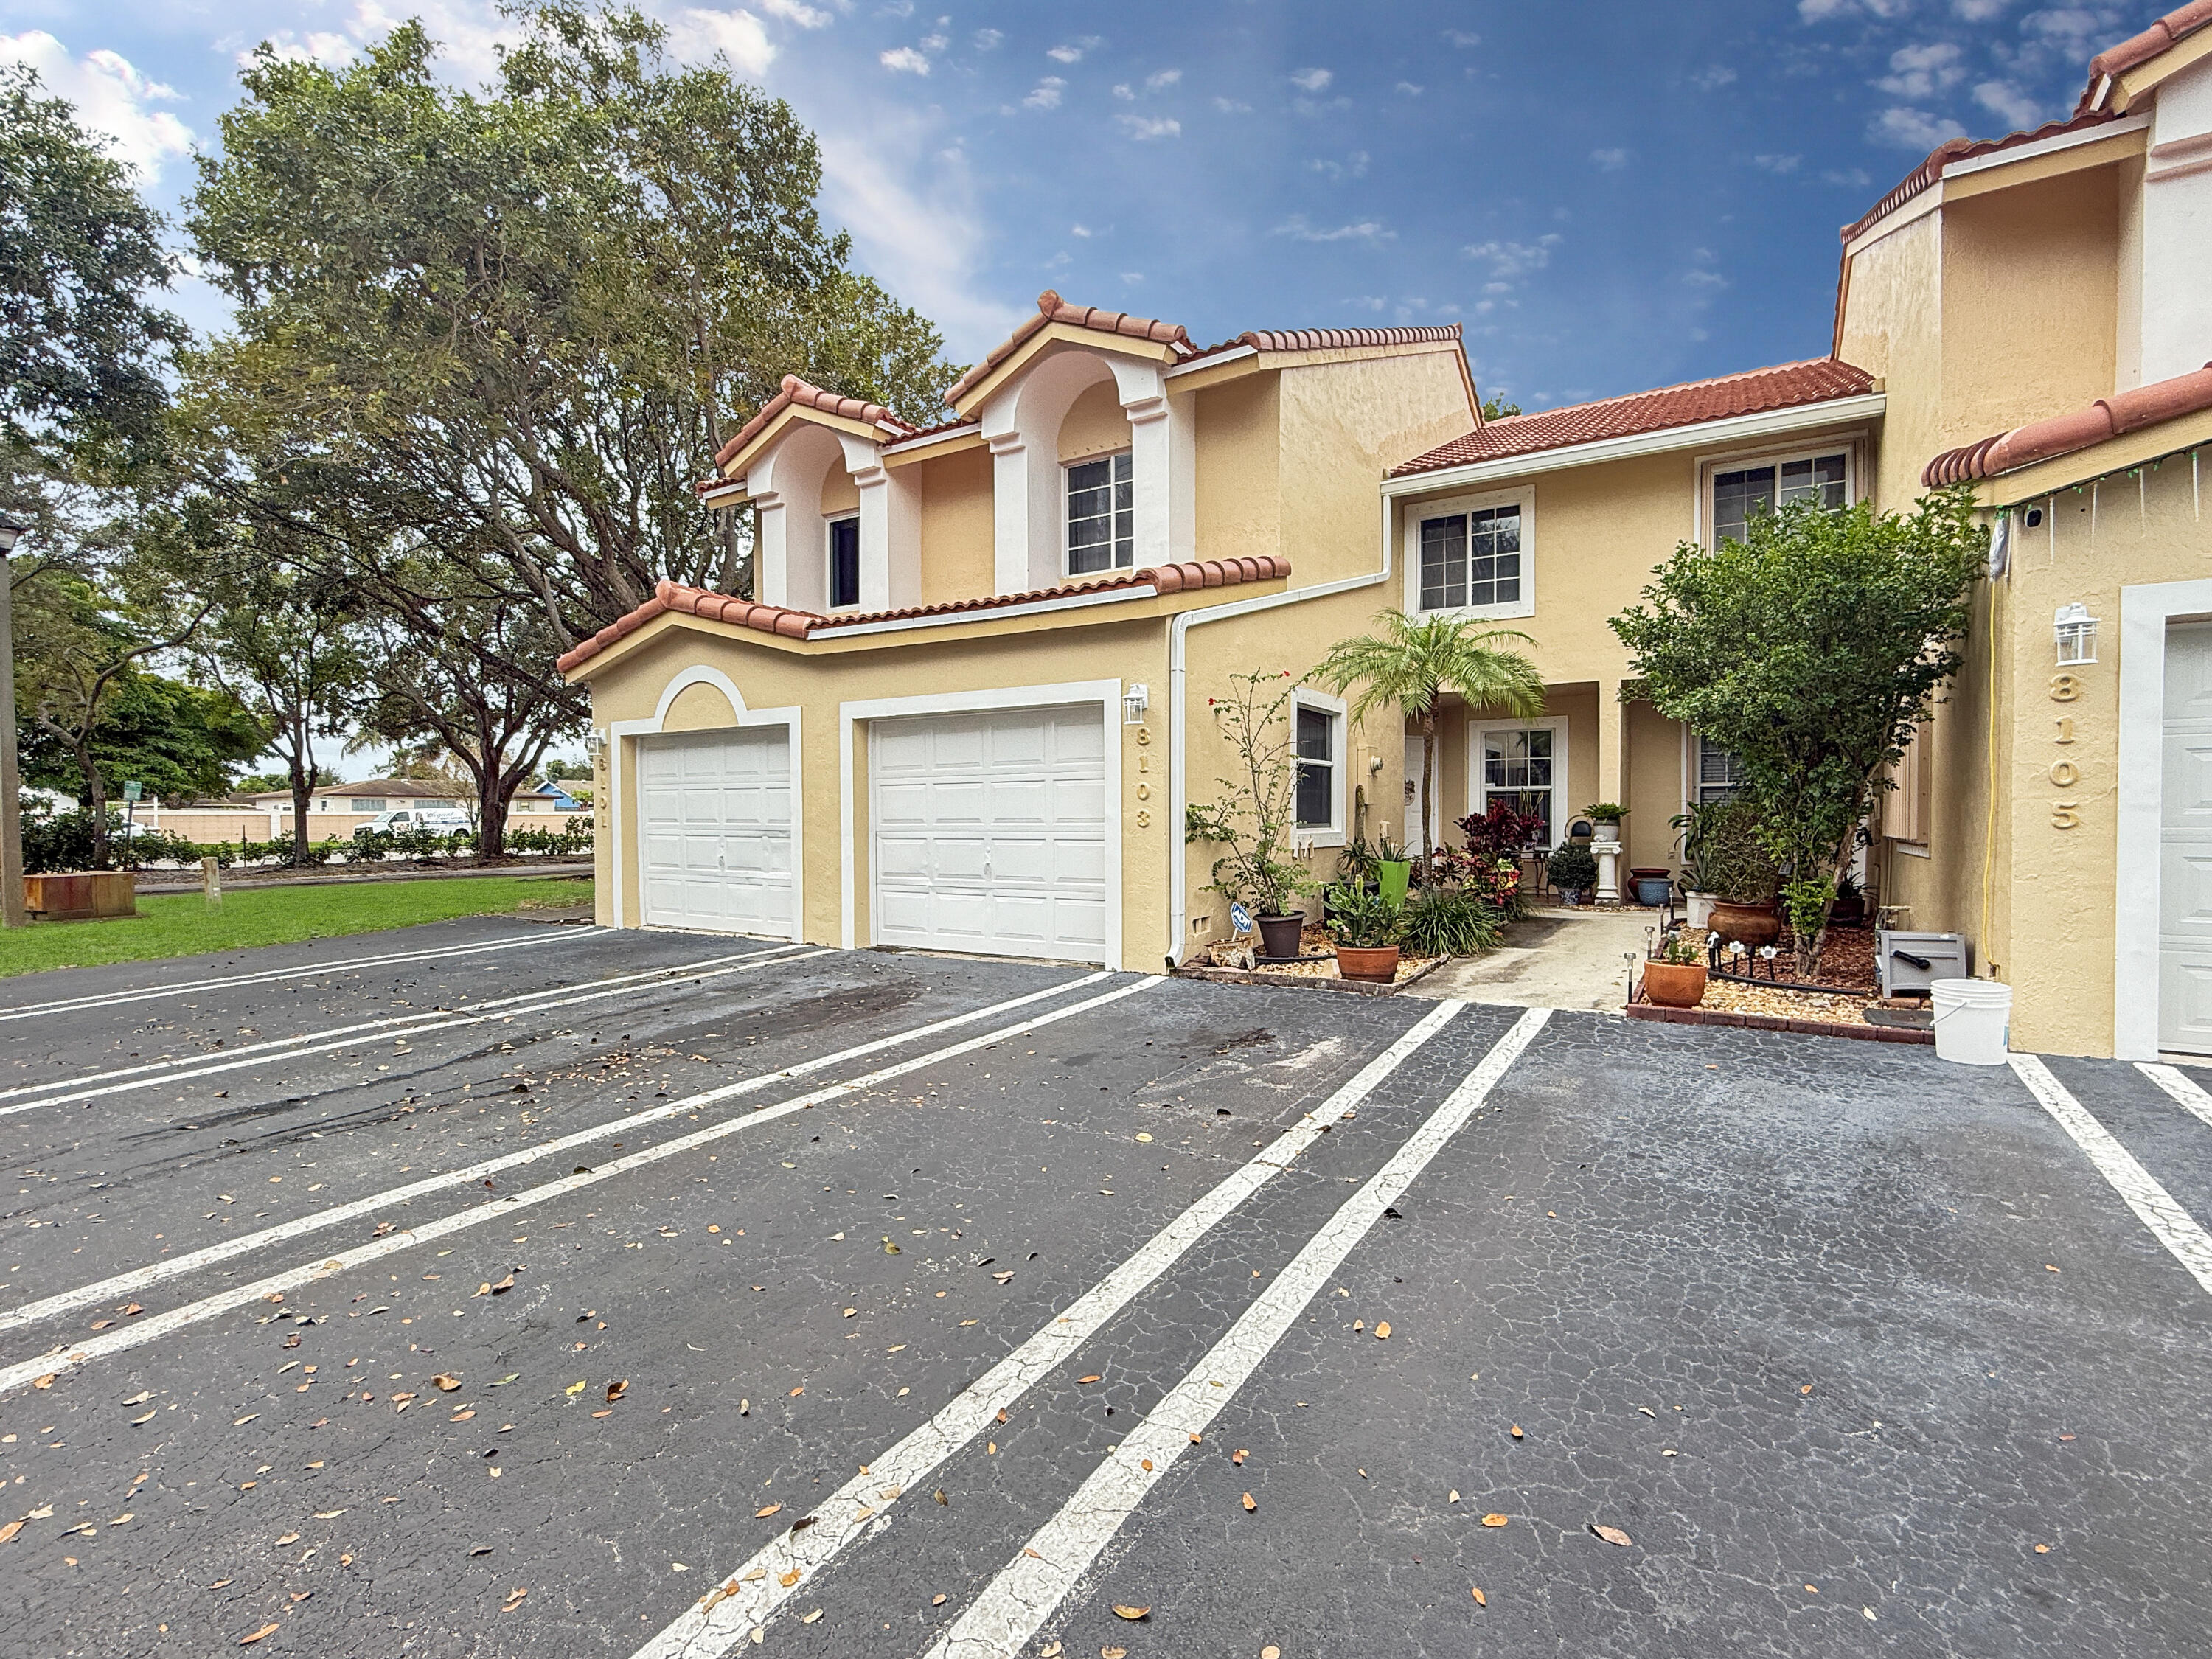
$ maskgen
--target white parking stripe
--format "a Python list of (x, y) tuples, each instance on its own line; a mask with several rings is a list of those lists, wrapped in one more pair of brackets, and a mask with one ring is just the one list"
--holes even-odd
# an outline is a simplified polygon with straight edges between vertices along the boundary
[(847, 1063), (900, 1044), (920, 1041), (1103, 979), (1099, 972), (927, 1024), (724, 1086), (706, 1096), (694, 1096), (634, 1113), (554, 1139), (309, 1214), (0, 1312), (0, 1332), (119, 1298), (135, 1297), (164, 1282), (322, 1229), (370, 1215), (434, 1192), (473, 1185), (499, 1173), (729, 1099)]
[(2178, 1067), (2162, 1063), (2137, 1062), (2137, 1069), (2154, 1082), (2178, 1104), (2209, 1127), (2212, 1127), (2212, 1097)]
[(1482, 1104), (1499, 1079), (1547, 1020), (1549, 1010), (1532, 1009), (1523, 1015), (1459, 1087), (1336, 1213), (1268, 1285), (1223, 1338), (1117, 1447), (1053, 1518), (1039, 1529), (930, 1650), (931, 1659), (1012, 1659), (1043, 1624), (1154, 1486), (1195, 1442), (1374, 1224)]
[(237, 975), (70, 998), (0, 1009), (0, 1024), (43, 1014), (94, 1009), (204, 991), (243, 988), (292, 979), (302, 979), (386, 965), (444, 959), (568, 942), (614, 930), (593, 927), (575, 930), (543, 929), (526, 938), (419, 950), (325, 963), (307, 963)]
[(2008, 1057), (2014, 1072), (2159, 1241), (2196, 1279), (2207, 1293), (2212, 1293), (2212, 1237), (2107, 1130), (2057, 1080), (2038, 1057), (2016, 1054)]
[(831, 946), (804, 950), (787, 945), (665, 969), (659, 969), (518, 995), (443, 1013), (399, 1017), (224, 1051), (220, 1060), (204, 1055), (159, 1061), (56, 1084), (21, 1085), (16, 1093), (56, 1089), (64, 1091), (0, 1104), (0, 1116), (143, 1090), (156, 1083), (167, 1084), (349, 1048), (374, 1037), (399, 1042), (428, 1033), (542, 1013), (605, 998), (750, 971), (770, 962), (788, 963), (832, 954)]
[[(1145, 991), (1160, 981), (1147, 977), (1082, 1001), (783, 1102), (758, 1108), (750, 1115), (690, 1133), (608, 1164), (432, 1220), (417, 1228), (364, 1243), (321, 1261), (302, 1265), (141, 1320), (33, 1360), (0, 1368), (0, 1395), (161, 1338), (193, 1324), (334, 1274), (532, 1207), (814, 1106), (866, 1091), (889, 1080), (985, 1048)], [(744, 1085), (735, 1085), (693, 1096), (678, 1106), (702, 1106), (726, 1097)]]
[(1356, 1107), (1467, 1005), (1446, 1000), (1314, 1110), (1176, 1218), (1123, 1262), (908, 1436), (865, 1464), (864, 1471), (763, 1549), (638, 1650), (636, 1659), (714, 1659), (736, 1649), (848, 1545), (882, 1528), (895, 1504), (1071, 1355), (1109, 1320), (1175, 1265), (1193, 1246), (1315, 1143), (1329, 1125)]

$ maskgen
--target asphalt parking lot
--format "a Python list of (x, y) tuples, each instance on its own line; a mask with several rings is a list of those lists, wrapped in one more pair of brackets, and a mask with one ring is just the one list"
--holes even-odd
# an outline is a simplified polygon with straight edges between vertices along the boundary
[(0, 1241), (0, 1649), (10, 1655), (864, 1656), (1816, 1655), (2203, 1655), (2211, 1626), (2212, 1106), (2184, 1073), (2075, 1060), (1980, 1072), (1917, 1049), (1538, 1012), (483, 920), (217, 957), (45, 975), (0, 985), (0, 1138), (11, 1180)]

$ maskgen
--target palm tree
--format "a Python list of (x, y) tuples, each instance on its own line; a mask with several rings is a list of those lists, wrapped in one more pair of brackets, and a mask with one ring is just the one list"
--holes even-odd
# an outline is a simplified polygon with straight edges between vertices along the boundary
[(1540, 714), (1544, 706), (1542, 681), (1534, 664), (1508, 644), (1532, 642), (1521, 632), (1480, 629), (1467, 620), (1442, 615), (1419, 621), (1395, 609), (1383, 613), (1378, 632), (1336, 643), (1313, 675), (1340, 692), (1357, 683), (1363, 688), (1351, 708), (1356, 721), (1380, 707), (1393, 706), (1413, 720), (1424, 740), (1419, 819), (1423, 850), (1427, 852), (1427, 826), (1431, 823), (1438, 702), (1447, 693), (1458, 693), (1471, 708), (1496, 708), (1523, 719)]

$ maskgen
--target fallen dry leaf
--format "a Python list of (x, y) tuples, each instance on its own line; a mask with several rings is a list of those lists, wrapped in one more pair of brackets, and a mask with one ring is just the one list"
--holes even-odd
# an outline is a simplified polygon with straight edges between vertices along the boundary
[(138, 1394), (125, 1399), (119, 1402), (123, 1407), (132, 1407), (146, 1403), (152, 1396), (149, 1390), (141, 1390)]
[(946, 1595), (939, 1593), (933, 1597), (931, 1604), (933, 1607), (942, 1606), (947, 1599)]
[(298, 1532), (291, 1532), (278, 1537), (275, 1541), (277, 1546), (282, 1547), (298, 1541), (301, 1535)]
[(1461, 1500), (1461, 1493), (1455, 1489), (1452, 1489), (1448, 1492), (1448, 1504), (1457, 1504)]
[(1632, 1538), (1624, 1531), (1613, 1527), (1592, 1523), (1589, 1530), (1603, 1540), (1617, 1547), (1627, 1547), (1632, 1544)]
[(21, 1531), (24, 1523), (21, 1520), (15, 1520), (0, 1526), (0, 1543), (5, 1543), (12, 1540)]
[(253, 1644), (281, 1629), (277, 1623), (271, 1622), (252, 1633), (240, 1639), (238, 1645), (242, 1647)]
[(501, 1608), (502, 1612), (510, 1611), (520, 1604), (529, 1593), (526, 1587), (517, 1586), (512, 1590), (507, 1601)]
[(797, 1583), (800, 1577), (800, 1569), (793, 1568), (778, 1576), (778, 1583), (782, 1587), (788, 1588)]
[(564, 1389), (564, 1394), (570, 1397), (583, 1392), (588, 1385), (587, 1380), (580, 1380)]
[(805, 1393), (804, 1384), (788, 1390), (787, 1397), (798, 1397)]
[(1077, 1378), (1079, 1385), (1088, 1385), (1102, 1380), (1101, 1374), (1091, 1374)]
[(627, 1378), (610, 1384), (606, 1389), (605, 1399), (610, 1404), (617, 1401), (624, 1395), (629, 1386)]
[(1510, 1431), (1511, 1437), (1517, 1440), (1524, 1437), (1523, 1429), (1518, 1424), (1513, 1424)]
[(1374, 1334), (1377, 1340), (1387, 1340), (1390, 1334), (1391, 1328), (1388, 1321), (1377, 1322)]
[(933, 1494), (934, 1501), (942, 1506), (949, 1506), (949, 1498), (941, 1488), (935, 1491)]
[(823, 1610), (819, 1608), (802, 1616), (800, 1621), (802, 1625), (811, 1625), (823, 1616)]
[(1364, 1333), (1365, 1327), (1364, 1320), (1356, 1320), (1352, 1328), (1355, 1334)]
[(1244, 1463), (1249, 1455), (1248, 1450), (1244, 1449), (1238, 1449), (1233, 1452), (1231, 1460), (1233, 1464), (1240, 1466)]
[(1113, 1610), (1118, 1616), (1127, 1620), (1141, 1620), (1147, 1617), (1151, 1610), (1149, 1604), (1140, 1606), (1114, 1604)]
[(768, 1518), (780, 1512), (784, 1506), (780, 1503), (774, 1503), (757, 1510), (755, 1518)]
[(1250, 1492), (1247, 1492), (1243, 1494), (1241, 1501), (1244, 1510), (1249, 1513), (1256, 1511), (1256, 1503)]
[(1126, 1659), (1127, 1650), (1120, 1646), (1106, 1645), (1100, 1650), (1101, 1659)]
[(1473, 1598), (1478, 1606), (1487, 1607), (1486, 1598), (1483, 1590), (1479, 1587), (1470, 1587)]
[(1485, 1514), (1481, 1518), (1481, 1524), (1487, 1528), (1503, 1528), (1508, 1525), (1510, 1518), (1506, 1514), (1492, 1512)]
[(461, 1386), (461, 1378), (449, 1374), (441, 1373), (435, 1375), (432, 1379), (433, 1385), (441, 1391), (450, 1392), (459, 1389)]

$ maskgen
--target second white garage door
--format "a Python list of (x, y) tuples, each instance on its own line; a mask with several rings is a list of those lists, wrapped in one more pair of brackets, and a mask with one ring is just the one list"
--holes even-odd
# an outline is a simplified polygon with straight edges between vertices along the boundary
[(902, 719), (873, 722), (870, 755), (873, 939), (877, 944), (1103, 963), (1107, 953), (1105, 731), (1100, 708), (1090, 706)]
[(779, 726), (641, 738), (638, 746), (641, 811), (641, 888), (644, 923), (649, 926), (794, 938), (791, 787), (788, 732)]

